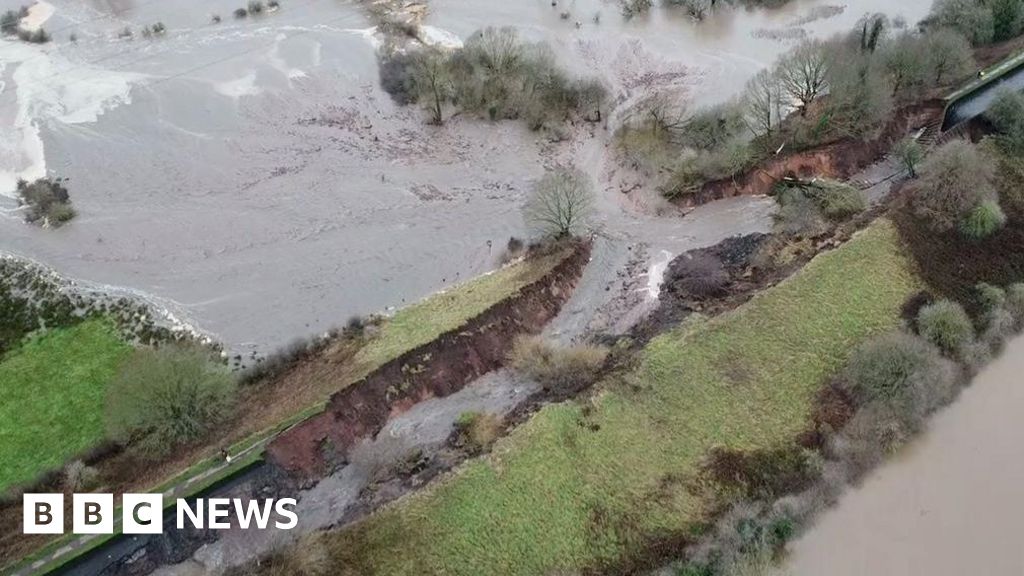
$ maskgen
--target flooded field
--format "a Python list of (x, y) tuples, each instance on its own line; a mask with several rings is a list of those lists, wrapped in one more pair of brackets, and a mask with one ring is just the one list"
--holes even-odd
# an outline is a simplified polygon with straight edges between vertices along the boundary
[(1019, 497), (1024, 478), (1020, 447), (1024, 444), (1024, 428), (1019, 424), (1024, 410), (1024, 390), (1020, 376), (1024, 366), (1024, 337), (1010, 342), (1003, 356), (981, 373), (954, 404), (934, 417), (921, 438), (851, 491), (802, 538), (790, 547), (791, 557), (783, 574), (795, 576), (849, 576), (869, 574), (877, 576), (956, 576), (967, 574), (1007, 576), (1024, 574), (1024, 550), (1020, 546), (1020, 520), (1024, 515), (1024, 501)]
[[(42, 46), (0, 39), (0, 250), (32, 258), (67, 276), (142, 292), (238, 351), (263, 350), (343, 322), (350, 316), (396, 307), (493, 268), (508, 237), (526, 235), (519, 208), (531, 182), (553, 163), (574, 163), (595, 178), (600, 198), (596, 225), (610, 243), (608, 264), (613, 274), (626, 262), (627, 248), (642, 247), (650, 271), (669, 254), (768, 226), (771, 202), (746, 198), (708, 207), (685, 218), (620, 193), (608, 147), (611, 125), (578, 128), (567, 142), (551, 143), (515, 122), (487, 123), (460, 117), (440, 128), (426, 125), (419, 109), (398, 107), (378, 88), (374, 27), (362, 5), (338, 0), (285, 0), (277, 12), (239, 20), (230, 15), (241, 0), (163, 3), (141, 0), (55, 0), (32, 8), (32, 24), (43, 24), (55, 40)], [(577, 73), (603, 77), (619, 110), (646, 90), (678, 89), (700, 104), (732, 98), (753, 74), (806, 34), (825, 35), (847, 29), (866, 12), (883, 11), (913, 23), (926, 13), (932, 0), (906, 2), (797, 0), (777, 11), (729, 9), (700, 24), (665, 7), (627, 21), (616, 4), (603, 0), (497, 2), (440, 0), (429, 2), (423, 36), (450, 44), (487, 25), (513, 25), (527, 38), (550, 42), (563, 63)], [(16, 179), (47, 176), (67, 177), (78, 219), (59, 231), (24, 225), (12, 192)], [(149, 39), (138, 37), (141, 26), (164, 22), (167, 35)], [(117, 37), (126, 26), (136, 31), (133, 39)], [(18, 0), (2, 0), (0, 9), (17, 8)]]

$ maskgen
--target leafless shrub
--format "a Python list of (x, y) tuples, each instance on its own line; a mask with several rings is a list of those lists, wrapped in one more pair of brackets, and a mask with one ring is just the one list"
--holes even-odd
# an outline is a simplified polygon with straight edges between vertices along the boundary
[(581, 345), (562, 347), (554, 344), (538, 336), (524, 336), (517, 339), (509, 356), (511, 366), (542, 384), (546, 389), (559, 394), (568, 394), (579, 390), (593, 383), (597, 378), (608, 354), (607, 348), (595, 346)]
[(580, 234), (584, 229), (589, 218), (593, 202), (593, 193), (586, 175), (575, 169), (559, 168), (548, 172), (537, 182), (524, 208), (524, 218), (529, 226), (540, 235), (557, 238)]
[(98, 471), (94, 468), (87, 465), (81, 460), (74, 460), (65, 467), (64, 472), (64, 484), (66, 489), (72, 492), (84, 492), (89, 491), (94, 488), (99, 477)]

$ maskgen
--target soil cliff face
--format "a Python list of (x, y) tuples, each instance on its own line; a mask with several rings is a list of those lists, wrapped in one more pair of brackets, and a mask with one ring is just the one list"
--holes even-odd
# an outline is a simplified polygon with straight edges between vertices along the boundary
[(749, 170), (734, 177), (707, 182), (698, 193), (677, 199), (676, 204), (686, 208), (692, 208), (714, 200), (741, 195), (765, 195), (771, 193), (774, 184), (787, 177), (810, 179), (816, 177), (836, 179), (845, 179), (884, 156), (896, 141), (904, 137), (909, 131), (932, 125), (942, 119), (943, 105), (942, 101), (929, 101), (924, 103), (903, 108), (884, 127), (876, 137), (866, 140), (847, 138), (806, 150), (770, 157)]
[(502, 366), (514, 338), (519, 335), (539, 332), (547, 322), (554, 318), (570, 295), (589, 258), (590, 243), (579, 243), (572, 254), (541, 279), (522, 288), (517, 294), (485, 311), (459, 328), (443, 334), (433, 341), (408, 352), (389, 362), (362, 380), (333, 395), (324, 411), (284, 432), (271, 442), (266, 451), (267, 460), (287, 471), (303, 484), (314, 482), (345, 462), (348, 451), (359, 439), (375, 435), (390, 417), (429, 397), (449, 395), (484, 374)]

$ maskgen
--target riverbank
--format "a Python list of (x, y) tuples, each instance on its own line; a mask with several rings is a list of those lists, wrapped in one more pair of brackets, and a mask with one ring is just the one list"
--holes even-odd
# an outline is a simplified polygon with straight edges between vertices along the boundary
[(925, 433), (839, 500), (837, 507), (823, 514), (804, 536), (791, 544), (781, 573), (796, 576), (857, 576), (865, 574), (900, 576), (927, 574), (933, 576), (958, 576), (969, 573), (1010, 575), (1024, 573), (1017, 527), (1024, 511), (1020, 490), (1024, 483), (1024, 471), (1019, 456), (1024, 437), (1024, 429), (1019, 425), (1024, 409), (1024, 394), (1019, 375), (1024, 368), (1024, 338), (1018, 337), (1008, 343), (1002, 356), (982, 371), (956, 402), (932, 418)]

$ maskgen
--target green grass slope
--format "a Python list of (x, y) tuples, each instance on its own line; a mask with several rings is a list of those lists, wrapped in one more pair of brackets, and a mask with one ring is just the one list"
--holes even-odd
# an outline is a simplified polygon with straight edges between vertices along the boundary
[(498, 444), (491, 456), (472, 461), (428, 490), (403, 500), (349, 530), (320, 537), (337, 572), (367, 574), (542, 574), (612, 562), (654, 537), (684, 534), (701, 518), (702, 503), (687, 486), (705, 453), (715, 445), (746, 449), (773, 447), (789, 441), (806, 427), (816, 391), (842, 364), (854, 345), (872, 334), (897, 326), (902, 303), (921, 286), (899, 251), (895, 231), (889, 222), (881, 220), (839, 249), (819, 256), (791, 279), (729, 314), (658, 337), (642, 353), (638, 368), (624, 380), (604, 383), (593, 400), (548, 406)]
[(69, 328), (55, 330), (25, 343), (7, 354), (0, 362), (0, 459), (0, 491), (11, 485), (30, 481), (41, 471), (60, 466), (70, 456), (93, 445), (103, 437), (103, 410), (105, 389), (120, 363), (128, 354), (130, 347), (121, 340), (112, 326), (104, 321), (90, 320)]

